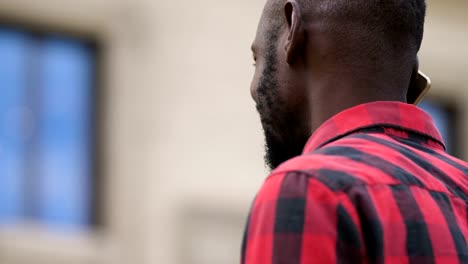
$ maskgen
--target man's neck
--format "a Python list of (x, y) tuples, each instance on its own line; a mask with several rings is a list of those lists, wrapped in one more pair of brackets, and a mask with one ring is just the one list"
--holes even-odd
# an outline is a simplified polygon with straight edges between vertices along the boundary
[(337, 114), (347, 109), (361, 104), (379, 101), (393, 101), (406, 102), (405, 89), (399, 88), (403, 85), (394, 84), (370, 80), (353, 80), (339, 77), (337, 78), (329, 79), (324, 82), (315, 82), (309, 91), (311, 130), (313, 132), (323, 123)]

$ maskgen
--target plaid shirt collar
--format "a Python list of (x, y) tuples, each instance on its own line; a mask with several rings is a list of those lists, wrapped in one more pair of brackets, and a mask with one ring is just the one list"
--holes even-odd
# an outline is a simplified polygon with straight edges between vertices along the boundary
[(439, 149), (446, 149), (443, 140), (434, 123), (433, 119), (425, 112), (416, 106), (399, 102), (374, 102), (356, 106), (346, 110), (336, 115), (324, 123), (316, 130), (307, 143), (304, 149), (304, 153), (309, 153), (325, 145), (345, 136), (355, 133), (359, 131), (374, 128), (384, 128), (386, 134), (392, 134), (397, 137), (402, 132), (411, 133), (433, 141)]

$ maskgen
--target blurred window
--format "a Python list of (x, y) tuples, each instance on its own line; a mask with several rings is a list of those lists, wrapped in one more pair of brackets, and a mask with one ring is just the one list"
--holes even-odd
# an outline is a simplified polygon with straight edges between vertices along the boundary
[(9, 226), (29, 222), (34, 222), (51, 228), (82, 229), (89, 228), (93, 221), (93, 119), (93, 99), (95, 63), (95, 49), (84, 40), (19, 30), (0, 26), (0, 224)]
[(443, 138), (447, 148), (447, 152), (453, 155), (457, 155), (456, 143), (458, 142), (456, 136), (459, 128), (456, 125), (456, 112), (451, 105), (448, 104), (443, 101), (431, 97), (421, 102), (419, 106), (428, 113), (432, 116), (437, 127)]

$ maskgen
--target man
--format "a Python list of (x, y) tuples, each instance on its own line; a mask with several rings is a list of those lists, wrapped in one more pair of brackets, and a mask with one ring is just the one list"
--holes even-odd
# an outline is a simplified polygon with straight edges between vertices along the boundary
[(263, 13), (253, 47), (256, 70), (252, 86), (252, 94), (261, 117), (266, 139), (266, 161), (273, 171), (265, 181), (254, 202), (248, 220), (242, 250), (242, 264), (370, 263), (468, 263), (468, 164), (447, 154), (441, 137), (428, 114), (407, 102), (407, 94), (414, 92), (411, 84), (418, 72), (417, 53), (421, 45), (426, 5), (423, 0), (268, 0)]

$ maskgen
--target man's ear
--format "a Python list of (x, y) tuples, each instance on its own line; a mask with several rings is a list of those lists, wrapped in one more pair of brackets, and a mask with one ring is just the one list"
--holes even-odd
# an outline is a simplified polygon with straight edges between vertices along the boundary
[(301, 56), (303, 51), (305, 39), (305, 34), (302, 22), (302, 10), (300, 4), (295, 0), (288, 0), (284, 7), (285, 15), (288, 27), (289, 33), (285, 45), (286, 56), (288, 64), (293, 64), (299, 56)]

